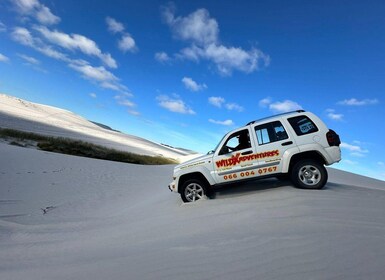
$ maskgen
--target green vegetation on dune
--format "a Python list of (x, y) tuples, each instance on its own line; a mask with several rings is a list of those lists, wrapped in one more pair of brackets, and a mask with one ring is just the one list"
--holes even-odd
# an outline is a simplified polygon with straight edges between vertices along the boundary
[(160, 156), (149, 156), (120, 151), (81, 141), (67, 138), (46, 136), (34, 133), (26, 132), (10, 129), (0, 129), (0, 138), (11, 140), (11, 144), (21, 146), (23, 145), (18, 142), (29, 141), (35, 141), (38, 148), (45, 151), (53, 152), (72, 155), (120, 162), (137, 164), (152, 165), (174, 164), (177, 162), (171, 159)]

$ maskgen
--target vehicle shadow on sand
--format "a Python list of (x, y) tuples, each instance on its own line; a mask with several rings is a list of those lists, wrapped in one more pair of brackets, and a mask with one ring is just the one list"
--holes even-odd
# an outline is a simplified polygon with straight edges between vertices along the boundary
[(215, 187), (207, 192), (207, 198), (210, 199), (222, 198), (231, 197), (236, 197), (245, 195), (249, 195), (253, 193), (257, 193), (267, 191), (269, 191), (280, 188), (291, 188), (295, 190), (318, 191), (329, 190), (338, 191), (342, 191), (347, 189), (352, 190), (366, 192), (369, 190), (367, 189), (361, 189), (358, 187), (337, 183), (331, 182), (327, 182), (325, 186), (321, 190), (313, 189), (301, 189), (294, 186), (292, 182), (288, 178), (287, 180), (272, 178), (268, 178), (259, 180), (244, 182), (239, 182), (232, 184), (228, 184)]
[(294, 188), (290, 180), (282, 180), (274, 178), (270, 178), (268, 179), (263, 179), (259, 180), (244, 182), (238, 182), (233, 184), (229, 184), (218, 186), (208, 191), (207, 196), (209, 199), (213, 199), (221, 197), (233, 197), (247, 195), (253, 193), (272, 190), (278, 188), (285, 187), (289, 187)]

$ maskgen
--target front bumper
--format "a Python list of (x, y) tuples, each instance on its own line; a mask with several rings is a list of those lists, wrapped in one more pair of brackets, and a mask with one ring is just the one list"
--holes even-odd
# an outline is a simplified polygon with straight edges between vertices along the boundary
[(172, 192), (177, 192), (177, 188), (175, 182), (176, 181), (172, 181), (168, 186), (169, 190)]

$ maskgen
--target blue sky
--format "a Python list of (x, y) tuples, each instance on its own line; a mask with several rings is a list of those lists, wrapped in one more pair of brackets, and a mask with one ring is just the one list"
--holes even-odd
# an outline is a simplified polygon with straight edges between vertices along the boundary
[(173, 1), (132, 1), (114, 0), (106, 1), (2, 0), (0, 4), (0, 92), (37, 102), (68, 109), (91, 120), (103, 123), (121, 131), (155, 141), (204, 153), (213, 148), (225, 133), (252, 120), (283, 112), (302, 108), (315, 113), (340, 134), (342, 141), (343, 161), (334, 167), (385, 180), (384, 120), (385, 62), (385, 1)]

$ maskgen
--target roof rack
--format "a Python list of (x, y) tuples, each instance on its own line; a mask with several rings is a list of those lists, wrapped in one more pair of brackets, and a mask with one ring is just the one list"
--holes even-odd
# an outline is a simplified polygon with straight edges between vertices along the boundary
[(246, 126), (249, 125), (253, 124), (257, 122), (271, 118), (278, 117), (276, 116), (281, 116), (293, 113), (302, 113), (306, 111), (304, 110), (294, 110), (296, 111), (292, 111), (279, 114), (275, 115), (260, 119), (252, 121), (246, 124)]

